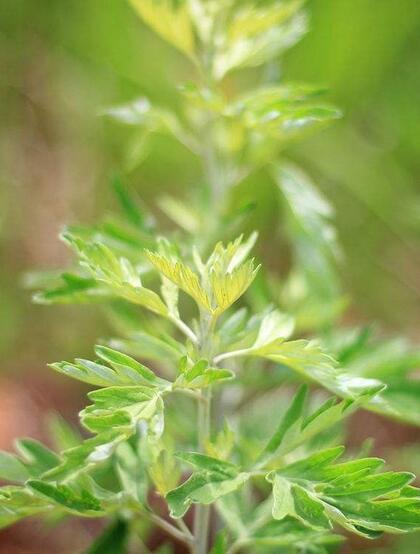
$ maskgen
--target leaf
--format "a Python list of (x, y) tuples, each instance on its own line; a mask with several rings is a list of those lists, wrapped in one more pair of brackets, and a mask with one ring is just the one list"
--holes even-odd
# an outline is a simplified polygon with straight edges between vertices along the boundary
[(165, 195), (158, 198), (158, 204), (160, 208), (165, 214), (168, 217), (180, 227), (189, 233), (194, 234), (198, 232), (200, 225), (200, 220), (199, 215), (191, 206), (172, 196)]
[(149, 484), (147, 477), (146, 469), (143, 464), (139, 453), (136, 448), (134, 448), (127, 442), (122, 442), (116, 450), (116, 459), (115, 468), (123, 490), (128, 495), (136, 501), (144, 505), (147, 501), (147, 496)]
[(214, 544), (210, 552), (210, 554), (226, 554), (228, 551), (228, 541), (226, 532), (223, 530), (218, 532), (214, 542)]
[(83, 410), (80, 415), (82, 424), (92, 432), (101, 433), (111, 427), (115, 430), (120, 426), (124, 434), (131, 435), (134, 431), (139, 421), (143, 421), (149, 435), (157, 438), (163, 433), (163, 403), (160, 395), (157, 391), (141, 386), (111, 387), (90, 392), (88, 396), (94, 403)]
[(264, 318), (261, 323), (261, 329), (259, 337), (255, 343), (249, 347), (225, 353), (215, 357), (216, 363), (230, 357), (249, 356), (263, 357), (290, 368), (309, 379), (318, 383), (343, 398), (354, 399), (368, 395), (372, 396), (385, 388), (384, 384), (375, 379), (368, 379), (351, 375), (336, 367), (336, 362), (332, 357), (326, 354), (318, 344), (303, 339), (291, 341), (285, 341), (281, 336), (274, 338), (278, 328), (274, 327), (274, 335), (266, 336), (264, 329)]
[(304, 408), (307, 395), (307, 387), (301, 386), (288, 409), (285, 413), (277, 429), (259, 457), (260, 463), (264, 463), (264, 460), (268, 459), (274, 454), (275, 454), (287, 434), (298, 433), (300, 429), (297, 429), (298, 423), (302, 423), (303, 410)]
[(130, 0), (131, 4), (140, 16), (157, 34), (190, 57), (194, 57), (194, 37), (187, 5), (187, 3), (181, 2), (176, 3), (169, 0)]
[(0, 529), (8, 526), (23, 518), (30, 516), (42, 514), (51, 511), (51, 504), (47, 500), (34, 495), (29, 489), (23, 487), (9, 486), (0, 488)]
[(112, 455), (120, 444), (131, 434), (129, 425), (127, 421), (126, 434), (120, 429), (115, 429), (109, 428), (95, 436), (87, 439), (78, 446), (73, 447), (63, 452), (62, 455), (63, 460), (57, 467), (53, 468), (43, 475), (43, 479), (54, 480), (64, 480), (90, 471), (97, 465), (109, 460)]
[(216, 307), (213, 312), (217, 315), (228, 309), (236, 300), (242, 296), (252, 283), (260, 267), (254, 267), (253, 260), (249, 260), (230, 272), (231, 273), (213, 272), (210, 273), (210, 281), (212, 292), (214, 296)]
[(114, 192), (117, 197), (127, 219), (127, 220), (140, 229), (147, 229), (147, 225), (146, 216), (138, 204), (134, 199), (127, 186), (123, 183), (119, 177), (114, 177), (112, 184)]
[(218, 474), (226, 478), (231, 478), (237, 476), (240, 470), (233, 464), (196, 452), (179, 452), (175, 454), (177, 458), (201, 470), (203, 470)]
[(129, 334), (127, 339), (114, 338), (109, 341), (111, 348), (136, 356), (152, 360), (176, 362), (181, 356), (185, 355), (185, 347), (170, 336), (160, 332), (156, 336), (144, 331), (139, 331)]
[(95, 302), (102, 302), (110, 298), (109, 292), (98, 284), (94, 279), (83, 277), (75, 274), (67, 273), (63, 273), (61, 277), (62, 283), (56, 287), (44, 291), (36, 292), (33, 296), (33, 301), (38, 304), (48, 305), (53, 304), (81, 304)]
[(58, 413), (51, 413), (48, 419), (48, 428), (55, 448), (59, 451), (68, 449), (78, 445), (82, 442), (82, 438), (79, 432), (63, 418)]
[(149, 260), (158, 271), (189, 295), (201, 306), (210, 311), (212, 308), (206, 291), (202, 287), (198, 275), (195, 273), (187, 266), (180, 261), (173, 261), (157, 253), (146, 251), (146, 254)]
[(86, 489), (82, 490), (80, 494), (76, 494), (68, 485), (53, 485), (44, 481), (36, 480), (29, 480), (27, 484), (35, 493), (45, 497), (52, 502), (60, 506), (73, 513), (81, 515), (97, 517), (102, 517), (104, 512), (98, 500)]
[(218, 41), (213, 72), (216, 79), (220, 80), (230, 71), (236, 68), (261, 65), (278, 55), (285, 49), (290, 47), (299, 40), (306, 30), (306, 17), (298, 11), (301, 5), (300, 1), (290, 2), (287, 6), (283, 4), (268, 6), (246, 6), (235, 9), (226, 34), (223, 40)]
[(334, 212), (333, 208), (311, 181), (301, 170), (290, 164), (276, 165), (272, 168), (273, 177), (280, 190), (282, 199), (286, 207), (287, 224), (286, 228), (291, 241), (294, 257), (294, 267), (290, 274), (282, 295), (282, 300), (287, 310), (294, 314), (298, 321), (300, 327), (318, 328), (324, 318), (332, 322), (344, 305), (336, 264), (341, 254), (333, 222)]
[(296, 512), (295, 511), (294, 500), (291, 488), (291, 483), (286, 479), (276, 474), (273, 479), (273, 503), (272, 514), (274, 519), (281, 520), (289, 515), (295, 516)]
[(30, 473), (23, 463), (14, 455), (4, 451), (0, 451), (0, 479), (8, 481), (20, 482), (24, 482), (30, 477)]
[(104, 362), (109, 363), (112, 367), (106, 366), (101, 363), (83, 359), (76, 359), (74, 363), (65, 362), (61, 362), (50, 364), (52, 368), (71, 377), (87, 383), (102, 387), (121, 385), (121, 386), (139, 384), (160, 387), (168, 386), (169, 382), (157, 376), (148, 368), (127, 355), (105, 346), (95, 346), (95, 352)]
[(130, 172), (148, 155), (148, 137), (154, 133), (160, 133), (174, 137), (187, 148), (194, 153), (198, 152), (199, 146), (194, 138), (183, 125), (175, 113), (167, 109), (153, 105), (149, 99), (145, 97), (140, 97), (122, 105), (112, 106), (101, 110), (101, 115), (106, 116), (120, 123), (132, 126), (140, 127), (141, 132), (134, 143), (132, 149), (127, 157), (127, 168)]
[(310, 414), (306, 415), (307, 393), (307, 386), (301, 386), (285, 412), (272, 436), (258, 457), (257, 462), (259, 466), (263, 465), (275, 456), (283, 456), (288, 453), (293, 451), (299, 446), (308, 442), (313, 438), (322, 432), (332, 427), (338, 422), (349, 416), (357, 408), (361, 405), (364, 406), (369, 402), (370, 396), (368, 395), (355, 401), (345, 400), (339, 401), (333, 397), (326, 400), (320, 407)]
[(107, 285), (113, 293), (129, 301), (142, 306), (158, 314), (166, 317), (169, 314), (167, 308), (158, 295), (154, 292), (142, 286), (140, 275), (126, 258), (118, 258), (108, 247), (103, 244), (94, 242), (87, 242), (66, 231), (62, 236), (65, 241), (78, 253), (82, 265), (88, 269), (96, 280)]
[(353, 375), (365, 378), (379, 378), (387, 385), (386, 389), (369, 403), (369, 409), (388, 416), (420, 426), (420, 415), (418, 399), (420, 392), (420, 382), (416, 373), (420, 363), (420, 351), (405, 340), (400, 338), (380, 340), (371, 333), (369, 329), (363, 328), (351, 328), (336, 331), (329, 336), (327, 342)]
[[(187, 365), (181, 372), (179, 376), (175, 381), (173, 385), (173, 389), (179, 388), (200, 389), (219, 383), (219, 382), (233, 379), (235, 375), (232, 371), (218, 368), (210, 367), (207, 360), (200, 360), (189, 367)], [(188, 364), (186, 357), (181, 359), (181, 362)]]
[(113, 522), (112, 521), (88, 549), (84, 554), (127, 554), (128, 550), (127, 545), (129, 533), (129, 525), (124, 519), (118, 519)]
[[(273, 483), (274, 502), (273, 507), (273, 517), (284, 518), (287, 514), (296, 517), (306, 525), (314, 528), (331, 526), (334, 522), (361, 536), (373, 537), (379, 532), (402, 532), (420, 527), (420, 498), (405, 493), (407, 484), (415, 477), (411, 474), (390, 472), (379, 474), (374, 473), (382, 461), (375, 458), (369, 458), (340, 463), (335, 461), (343, 452), (343, 447), (335, 447), (317, 453), (268, 474), (266, 479)], [(287, 509), (282, 510), (278, 503), (287, 494)], [(390, 494), (396, 497), (387, 498)]]
[(195, 473), (186, 481), (181, 485), (169, 492), (166, 496), (167, 503), (170, 509), (171, 517), (178, 518), (182, 517), (193, 503), (207, 504), (211, 504), (220, 497), (238, 489), (249, 479), (249, 473), (240, 473), (234, 477), (229, 479), (225, 478), (219, 473), (203, 472), (205, 473)]
[(38, 441), (29, 438), (27, 439), (18, 439), (16, 442), (16, 448), (23, 458), (32, 476), (39, 476), (57, 466), (61, 460), (59, 456)]
[(131, 357), (123, 353), (105, 346), (95, 346), (95, 353), (104, 361), (110, 364), (114, 369), (118, 373), (127, 375), (128, 380), (137, 381), (140, 375), (142, 381), (148, 384), (157, 386), (162, 385), (164, 386), (169, 384), (167, 381), (159, 377), (151, 370)]
[(176, 458), (173, 454), (173, 452), (163, 448), (154, 458), (148, 468), (149, 475), (159, 494), (163, 497), (179, 483), (180, 471)]

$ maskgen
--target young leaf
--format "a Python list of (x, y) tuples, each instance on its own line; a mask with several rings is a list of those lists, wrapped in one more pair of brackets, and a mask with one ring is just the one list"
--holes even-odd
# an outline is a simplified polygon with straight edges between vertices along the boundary
[(161, 274), (174, 283), (181, 289), (189, 295), (202, 307), (210, 311), (212, 308), (206, 291), (202, 287), (198, 275), (195, 273), (187, 266), (180, 261), (173, 261), (157, 253), (146, 251), (146, 254), (149, 260)]
[(147, 24), (158, 34), (174, 46), (190, 57), (194, 57), (194, 36), (189, 13), (186, 2), (179, 2), (175, 3), (170, 0), (161, 0), (158, 2), (151, 0), (129, 0), (134, 8), (143, 20)]
[(114, 294), (136, 304), (138, 304), (158, 314), (166, 317), (168, 314), (168, 309), (157, 294), (151, 290), (142, 286), (140, 275), (128, 260), (124, 258), (119, 258), (114, 254), (112, 250), (103, 244), (95, 242), (87, 242), (69, 232), (65, 232), (62, 236), (65, 241), (79, 254), (81, 264), (88, 269), (96, 280), (107, 285)]

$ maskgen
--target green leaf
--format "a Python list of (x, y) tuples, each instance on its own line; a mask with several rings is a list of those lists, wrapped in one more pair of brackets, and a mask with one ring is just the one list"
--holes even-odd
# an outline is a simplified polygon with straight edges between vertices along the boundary
[(34, 495), (29, 489), (23, 487), (9, 486), (0, 488), (0, 529), (8, 526), (23, 518), (30, 516), (42, 514), (51, 511), (51, 503), (45, 499)]
[(370, 396), (366, 395), (356, 401), (346, 400), (339, 401), (333, 397), (327, 400), (317, 409), (306, 416), (307, 392), (307, 386), (301, 386), (288, 407), (280, 421), (274, 433), (257, 459), (258, 465), (263, 465), (274, 456), (278, 457), (294, 451), (298, 446), (305, 444), (322, 432), (332, 427), (340, 421), (349, 416), (356, 409), (360, 406), (364, 406), (369, 402)]
[(122, 442), (116, 450), (116, 462), (115, 467), (120, 482), (123, 489), (128, 495), (141, 504), (146, 504), (149, 484), (147, 478), (146, 470), (140, 457), (140, 453), (127, 442)]
[(185, 462), (199, 469), (215, 473), (227, 478), (235, 477), (239, 472), (239, 468), (233, 464), (196, 452), (176, 452), (176, 457)]
[(76, 359), (74, 363), (65, 362), (61, 362), (50, 364), (52, 368), (71, 377), (87, 383), (102, 387), (118, 385), (136, 385), (134, 384), (162, 387), (168, 386), (169, 382), (157, 376), (148, 368), (127, 355), (105, 346), (95, 346), (95, 352), (104, 362), (108, 363), (112, 367), (106, 366), (101, 363), (83, 359)]
[(294, 398), (288, 409), (285, 413), (277, 429), (259, 457), (259, 462), (262, 463), (276, 453), (281, 443), (285, 440), (287, 433), (290, 437), (291, 434), (297, 435), (300, 430), (298, 425), (302, 426), (303, 412), (307, 395), (307, 387), (302, 385)]
[(194, 473), (189, 479), (179, 486), (168, 493), (166, 497), (172, 518), (178, 518), (182, 517), (193, 503), (210, 504), (219, 498), (241, 487), (249, 478), (249, 473), (240, 473), (231, 478), (227, 478), (220, 473), (206, 472)]
[[(407, 484), (415, 477), (411, 473), (391, 472), (379, 474), (373, 473), (383, 462), (375, 458), (369, 458), (340, 463), (335, 461), (343, 452), (343, 447), (335, 447), (317, 453), (268, 474), (267, 479), (273, 483), (274, 502), (273, 507), (273, 517), (282, 518), (289, 514), (311, 527), (328, 527), (336, 523), (353, 532), (362, 536), (373, 537), (382, 532), (403, 532), (420, 527), (420, 497), (407, 492)], [(282, 498), (287, 500), (287, 509), (282, 509), (280, 503)]]
[(282, 302), (286, 309), (296, 316), (298, 327), (305, 329), (317, 329), (324, 323), (333, 322), (345, 305), (341, 290), (336, 266), (340, 255), (340, 250), (333, 221), (334, 209), (310, 180), (302, 171), (291, 164), (277, 165), (273, 166), (273, 177), (280, 190), (282, 200), (286, 208), (286, 228), (293, 249), (294, 265), (282, 293)]
[(145, 387), (135, 386), (127, 387), (111, 387), (97, 390), (88, 394), (89, 398), (95, 403), (81, 411), (81, 421), (84, 426), (93, 432), (100, 433), (111, 427), (115, 430), (121, 427), (123, 434), (128, 435), (133, 433), (139, 421), (143, 420), (147, 428), (147, 434), (156, 439), (161, 436), (163, 429), (163, 402), (160, 394), (156, 391)]
[(210, 552), (210, 554), (225, 554), (228, 550), (228, 541), (226, 532), (222, 529), (217, 535), (213, 546)]
[[(261, 329), (259, 337), (255, 343), (249, 347), (216, 356), (215, 360), (219, 362), (226, 358), (242, 356), (252, 356), (263, 357), (290, 368), (307, 378), (320, 384), (343, 398), (356, 399), (368, 395), (373, 395), (384, 389), (386, 385), (375, 379), (369, 379), (361, 377), (353, 376), (336, 367), (336, 362), (332, 357), (326, 354), (318, 344), (303, 339), (291, 341), (286, 341), (280, 336), (275, 339), (275, 334), (267, 336), (264, 330), (264, 318), (261, 323)], [(273, 331), (277, 331), (276, 326)]]
[(131, 429), (127, 422), (126, 433), (122, 432), (121, 428), (114, 429), (110, 428), (95, 436), (84, 441), (78, 446), (73, 447), (63, 452), (62, 455), (63, 460), (57, 467), (53, 468), (43, 475), (44, 479), (55, 480), (62, 480), (82, 474), (87, 473), (100, 464), (109, 460), (112, 455), (120, 444), (131, 434)]
[(129, 534), (129, 524), (124, 520), (118, 519), (106, 527), (106, 528), (88, 549), (84, 554), (128, 554), (128, 549), (127, 545)]
[(61, 460), (59, 456), (38, 441), (29, 438), (27, 439), (20, 439), (16, 441), (16, 448), (23, 458), (32, 476), (39, 476), (57, 466)]
[(8, 481), (20, 482), (24, 482), (30, 477), (30, 473), (23, 463), (14, 455), (4, 451), (0, 451), (0, 479)]
[(43, 291), (35, 293), (32, 300), (36, 303), (45, 305), (56, 304), (80, 304), (96, 302), (102, 302), (110, 299), (110, 294), (105, 288), (101, 286), (93, 279), (80, 276), (75, 274), (67, 273), (63, 273), (61, 277), (62, 283), (56, 287)]
[(81, 264), (88, 269), (96, 280), (107, 285), (114, 294), (136, 304), (138, 304), (158, 314), (166, 317), (169, 314), (167, 308), (158, 295), (154, 292), (142, 286), (139, 273), (127, 259), (117, 257), (112, 250), (103, 244), (95, 242), (87, 242), (69, 232), (64, 232), (62, 237), (79, 255)]
[(146, 217), (143, 211), (134, 199), (127, 186), (123, 184), (119, 177), (115, 177), (112, 182), (113, 189), (117, 197), (127, 219), (127, 220), (140, 229), (147, 229)]
[(138, 362), (131, 357), (118, 351), (105, 346), (95, 346), (95, 353), (104, 361), (110, 364), (118, 374), (126, 375), (127, 381), (136, 382), (144, 382), (148, 384), (157, 386), (162, 385), (169, 385), (168, 381), (158, 377), (154, 372), (142, 364)]
[(179, 388), (200, 389), (219, 383), (219, 382), (233, 379), (235, 375), (232, 371), (218, 368), (210, 367), (207, 360), (200, 360), (189, 367), (188, 366), (187, 358), (181, 358), (181, 362), (185, 362), (186, 366), (181, 372), (173, 385), (173, 389)]
[(75, 514), (94, 517), (101, 517), (105, 514), (100, 503), (88, 490), (84, 489), (78, 494), (72, 490), (68, 485), (55, 485), (39, 480), (29, 480), (27, 484), (35, 493), (45, 497), (53, 503), (58, 505)]
[(146, 24), (150, 26), (157, 34), (190, 57), (194, 57), (194, 37), (190, 17), (186, 3), (182, 2), (172, 2), (172, 0), (161, 0), (157, 1), (149, 0), (129, 0), (136, 11)]
[(57, 413), (50, 413), (48, 420), (48, 428), (53, 441), (54, 446), (58, 451), (65, 450), (77, 446), (82, 442), (82, 438), (78, 430), (71, 425)]

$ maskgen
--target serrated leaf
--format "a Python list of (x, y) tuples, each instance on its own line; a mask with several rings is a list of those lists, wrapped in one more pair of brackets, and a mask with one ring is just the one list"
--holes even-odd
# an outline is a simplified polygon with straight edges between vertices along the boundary
[(260, 266), (254, 267), (253, 260), (249, 260), (238, 267), (227, 273), (215, 272), (210, 272), (210, 283), (216, 306), (214, 313), (218, 315), (228, 309), (236, 300), (242, 296), (252, 283)]
[[(390, 472), (379, 474), (373, 474), (382, 461), (374, 458), (370, 458), (341, 463), (336, 463), (336, 459), (342, 454), (344, 448), (336, 447), (319, 452), (267, 475), (267, 479), (273, 483), (273, 492), (288, 490), (283, 480), (288, 480), (294, 506), (288, 496), (289, 507), (287, 512), (278, 508), (278, 499), (274, 501), (273, 515), (280, 517), (292, 515), (311, 527), (328, 526), (336, 523), (359, 535), (372, 537), (381, 532), (402, 532), (420, 527), (420, 498), (411, 495), (405, 496), (406, 485), (414, 478), (411, 474)], [(385, 497), (389, 494), (394, 496), (389, 499)], [(279, 490), (279, 483), (283, 484)]]
[(149, 260), (155, 267), (158, 271), (175, 284), (182, 290), (192, 297), (199, 305), (210, 311), (212, 308), (207, 294), (201, 285), (198, 275), (195, 273), (187, 266), (180, 261), (173, 261), (157, 253), (146, 251), (146, 254)]
[(71, 377), (87, 383), (102, 387), (113, 386), (118, 385), (122, 386), (129, 385), (145, 385), (160, 387), (168, 386), (169, 382), (157, 376), (148, 368), (127, 355), (105, 346), (96, 346), (95, 352), (104, 362), (109, 363), (111, 367), (105, 365), (101, 363), (83, 359), (76, 359), (74, 363), (65, 362), (61, 362), (50, 364), (52, 368)]
[(142, 286), (140, 275), (129, 261), (125, 258), (118, 258), (111, 249), (103, 244), (95, 242), (87, 242), (69, 232), (65, 232), (62, 236), (65, 241), (78, 253), (82, 265), (87, 268), (96, 280), (107, 285), (114, 294), (136, 304), (138, 304), (158, 314), (166, 317), (168, 314), (168, 309), (157, 294), (151, 290)]

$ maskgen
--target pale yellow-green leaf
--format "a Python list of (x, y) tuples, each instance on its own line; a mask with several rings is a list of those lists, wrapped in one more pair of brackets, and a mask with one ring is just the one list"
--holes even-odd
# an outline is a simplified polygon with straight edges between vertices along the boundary
[(201, 306), (210, 311), (212, 311), (210, 301), (206, 292), (201, 285), (198, 275), (187, 266), (180, 261), (174, 261), (154, 252), (146, 251), (146, 254), (149, 260), (158, 271), (189, 295)]
[(164, 39), (190, 57), (194, 57), (194, 36), (189, 13), (188, 8), (185, 2), (181, 2), (176, 7), (171, 0), (129, 0), (134, 8), (146, 24)]
[(248, 289), (255, 277), (259, 267), (255, 268), (252, 260), (243, 264), (233, 271), (229, 273), (212, 272), (210, 275), (210, 283), (215, 302), (214, 314), (219, 314), (227, 309)]
[(303, 6), (304, 0), (293, 0), (289, 2), (279, 2), (267, 7), (259, 8), (252, 5), (245, 6), (237, 10), (229, 28), (229, 36), (232, 40), (236, 40), (242, 37), (255, 35), (261, 33), (274, 26), (281, 24), (296, 13)]

